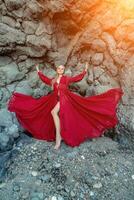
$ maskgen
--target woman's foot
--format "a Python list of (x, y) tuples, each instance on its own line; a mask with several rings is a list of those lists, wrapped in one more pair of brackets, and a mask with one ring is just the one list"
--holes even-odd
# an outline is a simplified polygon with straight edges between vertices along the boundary
[(60, 148), (62, 138), (60, 137), (62, 136), (58, 136), (58, 138), (56, 138), (56, 143), (54, 149), (57, 150)]

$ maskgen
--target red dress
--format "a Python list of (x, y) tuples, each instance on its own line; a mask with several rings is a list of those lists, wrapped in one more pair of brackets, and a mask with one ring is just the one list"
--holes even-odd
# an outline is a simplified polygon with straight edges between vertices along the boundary
[[(101, 136), (107, 128), (111, 128), (115, 126), (118, 122), (116, 114), (116, 109), (119, 101), (123, 93), (121, 89), (117, 88), (109, 89), (108, 91), (98, 95), (92, 96), (88, 96), (84, 97), (70, 91), (68, 87), (70, 83), (82, 80), (86, 73), (85, 69), (84, 71), (77, 75), (73, 77), (63, 75), (60, 80), (60, 83), (54, 83), (54, 88), (52, 92), (48, 94), (37, 99), (29, 95), (24, 94), (16, 92), (13, 92), (11, 97), (8, 102), (8, 110), (11, 112), (15, 112), (17, 118), (20, 123), (25, 129), (31, 133), (34, 138), (44, 140), (51, 141), (55, 141), (56, 131), (55, 126), (51, 112), (54, 107), (58, 101), (58, 91), (60, 95), (60, 109), (59, 113), (61, 132), (61, 136), (65, 143), (73, 147), (78, 145), (88, 139), (89, 139)], [(47, 77), (39, 70), (38, 74), (41, 80), (46, 84), (51, 85), (52, 78)]]

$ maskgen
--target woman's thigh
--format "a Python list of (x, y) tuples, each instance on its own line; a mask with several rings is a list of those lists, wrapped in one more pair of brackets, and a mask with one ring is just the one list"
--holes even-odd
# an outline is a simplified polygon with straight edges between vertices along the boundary
[(51, 114), (58, 114), (58, 113), (60, 109), (60, 102), (58, 101), (57, 103), (51, 111)]

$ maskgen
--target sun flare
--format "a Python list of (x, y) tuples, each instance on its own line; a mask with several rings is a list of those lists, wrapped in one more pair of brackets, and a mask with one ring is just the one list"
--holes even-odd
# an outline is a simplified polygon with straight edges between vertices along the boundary
[(124, 7), (127, 9), (131, 9), (130, 10), (134, 9), (134, 0), (121, 0), (121, 3), (123, 6)]

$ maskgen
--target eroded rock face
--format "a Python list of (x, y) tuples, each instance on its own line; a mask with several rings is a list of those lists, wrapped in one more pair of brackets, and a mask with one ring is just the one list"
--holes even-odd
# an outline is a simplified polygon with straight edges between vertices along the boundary
[(134, 141), (134, 74), (134, 58), (133, 53), (134, 49), (133, 45), (134, 41), (134, 13), (132, 8), (122, 3), (111, 0), (107, 1), (77, 0), (46, 0), (45, 2), (40, 0), (6, 0), (0, 2), (0, 87), (0, 107), (5, 108), (12, 91), (17, 90), (32, 95), (43, 95), (42, 88), (47, 93), (44, 86), (39, 79), (35, 70), (34, 63), (43, 63), (42, 70), (50, 76), (54, 76), (54, 65), (64, 64), (67, 68), (66, 73), (74, 68), (77, 70), (84, 66), (84, 64), (87, 60), (90, 64), (89, 73), (82, 84), (81, 90), (86, 90), (86, 95), (97, 94), (113, 87), (121, 87), (124, 91), (124, 95), (120, 104), (119, 113), (120, 125), (119, 123), (118, 130), (121, 135), (130, 138), (130, 142)]

